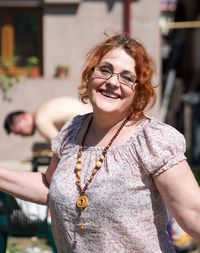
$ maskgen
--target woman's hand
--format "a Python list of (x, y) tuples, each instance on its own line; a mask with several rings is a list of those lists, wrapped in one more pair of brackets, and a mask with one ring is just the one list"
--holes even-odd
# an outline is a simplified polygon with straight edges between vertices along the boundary
[(59, 161), (59, 160), (56, 156), (52, 156), (51, 162), (45, 174), (40, 172), (32, 172), (22, 171), (10, 169), (6, 169), (0, 168), (0, 191), (6, 192), (18, 198), (28, 201), (46, 205), (48, 201), (48, 197), (49, 187), (51, 179), (51, 177), (56, 168)]

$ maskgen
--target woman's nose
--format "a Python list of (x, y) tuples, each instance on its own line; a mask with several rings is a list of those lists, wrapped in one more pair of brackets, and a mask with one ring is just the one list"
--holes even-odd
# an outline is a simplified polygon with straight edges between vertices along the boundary
[(107, 84), (112, 85), (110, 86), (118, 88), (120, 86), (120, 82), (119, 82), (117, 74), (115, 74), (113, 73), (111, 77), (107, 80)]

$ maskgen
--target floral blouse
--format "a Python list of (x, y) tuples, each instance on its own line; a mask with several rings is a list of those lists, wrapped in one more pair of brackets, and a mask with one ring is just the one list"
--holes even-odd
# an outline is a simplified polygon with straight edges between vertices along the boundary
[[(163, 201), (155, 185), (153, 178), (164, 172), (185, 159), (185, 140), (182, 134), (170, 126), (161, 122), (154, 118), (149, 121), (139, 125), (131, 138), (125, 144), (118, 146), (111, 146), (106, 155), (102, 168), (97, 172), (86, 193), (89, 197), (89, 204), (82, 213), (81, 216), (76, 207), (76, 200), (79, 194), (76, 184), (76, 176), (74, 172), (76, 164), (79, 146), (77, 142), (77, 135), (85, 120), (90, 115), (86, 114), (74, 118), (64, 126), (58, 135), (52, 142), (52, 150), (60, 159), (59, 163), (52, 177), (49, 194), (49, 205), (51, 213), (53, 233), (57, 247), (59, 253), (154, 253), (173, 253), (174, 249), (170, 244), (166, 229), (168, 216)], [(82, 162), (81, 181), (84, 185), (89, 178), (96, 162), (102, 150), (100, 147), (84, 147), (84, 151), (82, 157)], [(85, 229), (80, 228), (80, 223), (84, 223)]]

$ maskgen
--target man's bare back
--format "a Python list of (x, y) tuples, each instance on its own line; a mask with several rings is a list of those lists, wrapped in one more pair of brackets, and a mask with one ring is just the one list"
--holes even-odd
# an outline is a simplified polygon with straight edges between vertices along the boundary
[(39, 107), (35, 113), (35, 124), (36, 128), (39, 132), (48, 142), (57, 135), (59, 131), (65, 123), (73, 117), (79, 114), (84, 114), (92, 111), (90, 105), (86, 105), (81, 102), (77, 99), (72, 97), (68, 97), (66, 96), (64, 97), (58, 97), (49, 101), (46, 102)]

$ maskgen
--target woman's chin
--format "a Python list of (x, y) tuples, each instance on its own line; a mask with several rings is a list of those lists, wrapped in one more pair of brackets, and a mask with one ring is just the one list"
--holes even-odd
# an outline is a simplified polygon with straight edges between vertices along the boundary
[(95, 98), (92, 103), (94, 110), (99, 112), (111, 114), (112, 113), (116, 113), (120, 111), (120, 110), (123, 106), (123, 102), (121, 98), (114, 98), (107, 96), (104, 95), (99, 92), (97, 92)]
[(113, 103), (107, 102), (100, 102), (102, 103), (97, 103), (95, 106), (98, 111), (104, 113), (115, 113), (119, 111), (120, 107), (116, 105), (116, 104), (112, 102)]

